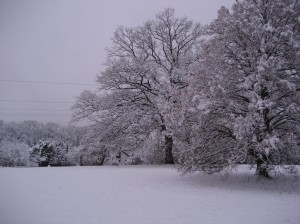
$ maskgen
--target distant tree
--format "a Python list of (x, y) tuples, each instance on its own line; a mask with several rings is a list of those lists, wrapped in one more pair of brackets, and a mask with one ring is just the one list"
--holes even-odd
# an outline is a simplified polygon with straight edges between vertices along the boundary
[(4, 121), (2, 120), (0, 120), (0, 142), (5, 138), (4, 123)]
[(23, 166), (27, 166), (29, 163), (29, 151), (30, 147), (26, 144), (25, 143), (13, 142), (5, 141), (1, 141), (0, 144), (0, 166), (9, 167)]

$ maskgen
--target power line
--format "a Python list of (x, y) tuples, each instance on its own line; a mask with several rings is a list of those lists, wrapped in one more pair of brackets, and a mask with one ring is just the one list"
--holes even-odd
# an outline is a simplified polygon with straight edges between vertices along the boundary
[(58, 103), (74, 103), (76, 102), (66, 101), (42, 101), (26, 100), (10, 100), (0, 99), (1, 102), (18, 102), (33, 103), (49, 103), (53, 104)]
[(1, 114), (0, 112), (0, 118), (1, 116), (10, 117), (23, 117), (27, 116), (32, 117), (32, 116), (37, 117), (35, 116), (40, 117), (57, 117), (55, 118), (62, 117), (67, 118), (71, 116), (72, 115), (62, 115), (56, 114), (58, 115), (52, 114)]
[[(77, 123), (71, 122), (53, 121), (41, 121), (33, 120), (38, 122), (41, 123), (54, 123), (58, 124), (73, 125), (90, 125), (90, 123), (78, 122)], [(12, 121), (6, 120), (8, 121), (4, 121), (4, 123), (11, 123), (16, 122), (16, 123), (28, 121), (33, 121), (31, 120), (16, 120), (18, 121), (14, 120)]]
[(96, 85), (98, 84), (86, 83), (77, 83), (61, 82), (53, 82), (41, 81), (37, 81), (21, 80), (16, 80), (4, 79), (0, 79), (0, 82), (4, 82), (21, 83), (27, 83), (38, 84), (42, 84), (59, 85), (74, 85), (78, 86), (85, 85)]
[(24, 112), (14, 113), (0, 112), (0, 115), (60, 115), (65, 116), (69, 116), (72, 114), (59, 114), (53, 113), (54, 114), (49, 113), (51, 114), (47, 113), (41, 113), (43, 114), (39, 113), (22, 113)]
[(33, 109), (25, 108), (0, 108), (0, 110), (14, 110), (21, 111), (19, 110), (32, 111), (71, 111), (71, 109), (66, 110), (62, 109), (41, 109), (31, 108)]

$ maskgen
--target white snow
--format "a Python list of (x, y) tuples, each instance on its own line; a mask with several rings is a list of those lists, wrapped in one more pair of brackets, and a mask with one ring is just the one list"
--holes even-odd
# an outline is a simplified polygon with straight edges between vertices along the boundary
[(291, 175), (285, 177), (278, 176), (271, 180), (260, 179), (253, 174), (254, 170), (249, 171), (243, 167), (229, 176), (222, 174), (209, 175), (197, 173), (181, 177), (174, 166), (127, 166), (125, 167), (71, 167), (57, 168), (53, 167), (39, 168), (0, 168), (0, 224), (116, 224), (216, 224), (220, 223), (225, 224), (279, 224), (290, 223), (299, 224), (300, 218), (300, 179)]

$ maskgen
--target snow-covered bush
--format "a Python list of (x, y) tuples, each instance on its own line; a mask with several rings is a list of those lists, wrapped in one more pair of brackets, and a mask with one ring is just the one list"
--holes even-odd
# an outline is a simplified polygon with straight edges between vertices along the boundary
[(31, 148), (30, 155), (30, 161), (32, 165), (35, 164), (39, 166), (49, 166), (47, 165), (54, 166), (63, 166), (68, 165), (66, 155), (68, 151), (68, 148), (61, 142), (60, 142), (53, 140), (44, 140), (46, 141), (41, 141), (37, 144)]

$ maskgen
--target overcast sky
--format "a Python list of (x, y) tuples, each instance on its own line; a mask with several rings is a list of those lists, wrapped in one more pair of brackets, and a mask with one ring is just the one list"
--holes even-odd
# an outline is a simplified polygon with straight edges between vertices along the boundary
[[(43, 122), (52, 121), (66, 124), (70, 119), (70, 108), (79, 94), (85, 89), (95, 90), (96, 86), (92, 85), (53, 84), (53, 83), (94, 84), (96, 76), (103, 69), (106, 56), (105, 48), (110, 46), (114, 30), (120, 25), (128, 27), (140, 25), (148, 19), (153, 19), (157, 13), (168, 7), (174, 8), (176, 16), (180, 17), (185, 15), (190, 19), (203, 24), (207, 24), (216, 18), (218, 9), (223, 5), (230, 8), (235, 0), (25, 0), (0, 0), (0, 120), (9, 121), (37, 120)], [(44, 83), (31, 83), (33, 82), (46, 82)]]

